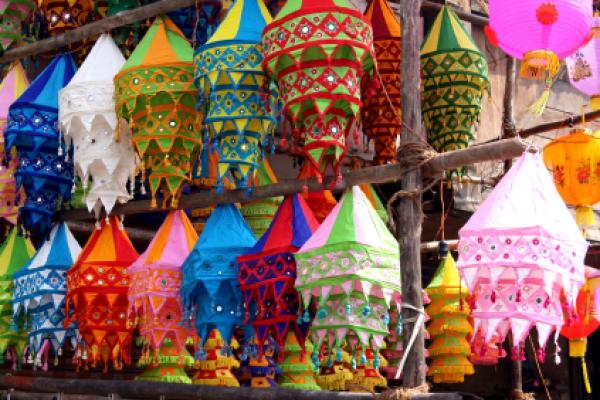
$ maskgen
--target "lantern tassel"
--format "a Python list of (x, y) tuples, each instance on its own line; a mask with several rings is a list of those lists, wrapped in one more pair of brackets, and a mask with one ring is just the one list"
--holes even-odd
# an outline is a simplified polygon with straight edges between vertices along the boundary
[(581, 357), (581, 361), (583, 377), (584, 382), (586, 391), (589, 394), (591, 394), (591, 387), (588, 374), (586, 362), (584, 357)]
[(595, 219), (593, 210), (591, 206), (576, 206), (576, 222), (579, 227), (584, 228), (590, 227), (595, 225)]
[(549, 100), (550, 93), (552, 84), (552, 80), (548, 79), (546, 82), (546, 86), (539, 99), (534, 102), (528, 109), (536, 116), (541, 116), (544, 112), (546, 107)]

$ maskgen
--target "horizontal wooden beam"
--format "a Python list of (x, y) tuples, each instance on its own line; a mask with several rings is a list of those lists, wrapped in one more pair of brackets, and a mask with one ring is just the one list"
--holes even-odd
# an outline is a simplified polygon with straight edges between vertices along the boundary
[[(125, 224), (125, 230), (131, 240), (149, 243), (155, 236), (155, 232), (151, 230), (140, 228), (131, 227)], [(77, 233), (83, 234), (87, 236), (91, 234), (96, 227), (95, 223), (83, 221), (67, 221), (67, 225), (72, 232)]]
[[(155, 399), (163, 396), (167, 399), (192, 400), (291, 400), (370, 400), (377, 399), (377, 396), (369, 393), (360, 393), (300, 390), (277, 387), (267, 389), (223, 387), (170, 383), (135, 381), (83, 379), (64, 379), (5, 375), (0, 377), (0, 389), (8, 390), (12, 389), (29, 392), (61, 393), (95, 395), (99, 396), (103, 395), (116, 394), (121, 397)], [(416, 400), (460, 400), (462, 396), (455, 393), (431, 393), (413, 395), (409, 398)]]
[[(430, 242), (424, 242), (420, 244), (421, 253), (430, 253), (437, 252), (439, 249), (439, 241), (434, 241)], [(446, 240), (447, 245), (449, 250), (457, 250), (458, 242), (460, 242), (456, 239), (452, 240)]]
[(61, 48), (70, 44), (80, 42), (88, 38), (105, 32), (109, 32), (113, 29), (124, 26), (184, 7), (193, 6), (196, 2), (200, 3), (206, 0), (161, 0), (151, 4), (133, 9), (120, 12), (116, 14), (88, 24), (73, 30), (26, 45), (17, 47), (9, 50), (0, 56), (0, 64), (9, 63), (15, 60), (44, 53)]
[[(530, 128), (520, 130), (517, 132), (520, 137), (525, 138), (538, 134), (545, 133), (550, 131), (562, 129), (571, 127), (576, 126), (582, 123), (583, 119), (582, 115), (573, 115), (575, 116), (570, 116), (562, 120), (549, 122), (540, 124)], [(583, 114), (586, 122), (596, 120), (600, 118), (600, 110), (596, 110)]]
[[(197, 209), (221, 203), (244, 203), (265, 198), (302, 192), (306, 190), (314, 192), (324, 189), (344, 190), (349, 187), (365, 183), (386, 183), (399, 181), (405, 172), (405, 167), (400, 164), (369, 167), (345, 173), (341, 182), (336, 182), (334, 178), (328, 176), (320, 185), (315, 178), (304, 180), (294, 180), (256, 187), (249, 191), (244, 189), (224, 190), (221, 194), (215, 191), (194, 193), (182, 196), (178, 207), (186, 209)], [(424, 165), (423, 174), (428, 177), (439, 176), (445, 171), (480, 162), (487, 161), (512, 159), (519, 156), (527, 147), (523, 141), (517, 138), (512, 138), (489, 144), (472, 146), (466, 149), (439, 154)], [(159, 208), (151, 209), (149, 200), (138, 200), (115, 206), (113, 213), (117, 215), (123, 215), (143, 213), (163, 210)], [(92, 219), (93, 215), (85, 209), (62, 211), (59, 219), (69, 221), (87, 219)]]

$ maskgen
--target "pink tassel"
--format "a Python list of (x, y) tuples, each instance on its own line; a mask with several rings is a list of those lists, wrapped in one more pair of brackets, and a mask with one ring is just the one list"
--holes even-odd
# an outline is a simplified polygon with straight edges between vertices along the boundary
[(540, 347), (541, 348), (538, 348), (536, 353), (538, 361), (541, 363), (544, 363), (545, 359), (545, 353), (544, 349)]
[[(492, 291), (490, 298), (491, 302), (494, 303), (496, 302), (496, 295), (495, 291)], [(473, 304), (472, 307), (473, 309)]]
[(519, 346), (519, 352), (520, 356), (519, 359), (520, 361), (524, 361), (526, 360), (525, 356), (524, 345), (523, 347)]
[(512, 352), (511, 358), (514, 362), (515, 361), (518, 359), (519, 355), (520, 352), (518, 347), (513, 347)]
[(516, 294), (516, 298), (515, 301), (517, 302), (521, 302), (521, 291), (522, 290), (518, 289)]
[(47, 371), (48, 369), (48, 360), (49, 352), (50, 342), (47, 338), (43, 343), (39, 353), (38, 356), (41, 362), (43, 359), (43, 363), (42, 367), (43, 371)]

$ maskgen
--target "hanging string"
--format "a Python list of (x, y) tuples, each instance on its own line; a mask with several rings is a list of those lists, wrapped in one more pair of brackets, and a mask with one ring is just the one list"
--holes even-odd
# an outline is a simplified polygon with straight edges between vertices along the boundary
[[(535, 362), (537, 369), (539, 375), (546, 394), (547, 400), (552, 400), (552, 397), (548, 388), (546, 384), (545, 379), (538, 361), (537, 357), (534, 356), (533, 358)], [(536, 350), (533, 341), (531, 337), (531, 334), (528, 335), (528, 340), (532, 350), (534, 354), (536, 354)]]

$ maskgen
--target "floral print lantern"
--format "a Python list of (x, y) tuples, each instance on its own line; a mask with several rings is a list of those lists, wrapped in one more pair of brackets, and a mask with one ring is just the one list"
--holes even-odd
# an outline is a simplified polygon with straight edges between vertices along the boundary
[(576, 221), (581, 228), (585, 229), (594, 225), (595, 221), (592, 205), (600, 202), (600, 131), (593, 133), (586, 129), (573, 129), (569, 134), (555, 139), (545, 146), (543, 154), (546, 166), (551, 170), (557, 190), (566, 203), (576, 207)]
[(521, 357), (524, 342), (531, 328), (535, 327), (537, 331), (541, 358), (548, 338), (556, 330), (556, 336), (564, 324), (563, 309), (573, 310), (578, 292), (584, 282), (584, 271), (583, 262), (588, 246), (553, 184), (551, 178), (538, 154), (525, 152), (496, 186), (459, 232), (459, 259), (457, 265), (463, 277), (472, 299), (473, 328), (475, 335), (482, 334), (486, 343), (503, 342), (510, 330), (512, 332), (513, 358)]
[(45, 241), (30, 261), (14, 274), (13, 279), (14, 290), (12, 299), (13, 311), (13, 318), (16, 324), (22, 314), (29, 322), (29, 341), (28, 352), (30, 361), (44, 370), (48, 370), (48, 358), (51, 350), (55, 356), (55, 365), (58, 356), (62, 354), (62, 349), (65, 342), (71, 343), (74, 349), (76, 344), (77, 330), (73, 323), (65, 325), (66, 274), (81, 252), (81, 248), (64, 222), (54, 225), (47, 241)]
[(355, 122), (360, 120), (362, 88), (367, 87), (374, 72), (375, 59), (371, 26), (361, 13), (345, 0), (288, 0), (276, 17), (265, 29), (263, 37), (266, 53), (264, 66), (269, 78), (278, 85), (282, 98), (284, 116), (291, 121), (297, 141), (303, 144), (303, 156), (314, 166), (318, 177), (323, 178), (329, 166), (339, 178), (341, 161), (346, 151), (346, 138)]
[(21, 221), (26, 230), (34, 236), (43, 237), (50, 231), (53, 214), (61, 203), (70, 199), (73, 182), (73, 166), (61, 136), (58, 125), (58, 93), (71, 79), (75, 73), (76, 67), (70, 55), (61, 55), (54, 58), (15, 102), (9, 107), (8, 125), (4, 134), (6, 158), (10, 159), (13, 147), (20, 162), (15, 173), (18, 191), (22, 186), (27, 198), (20, 210)]
[(107, 373), (111, 359), (116, 370), (121, 369), (123, 364), (130, 364), (130, 349), (133, 330), (127, 323), (128, 300), (127, 296), (130, 285), (130, 278), (127, 273), (127, 268), (139, 257), (130, 241), (119, 219), (111, 217), (107, 220), (102, 220), (99, 228), (95, 229), (74, 265), (67, 273), (66, 323), (76, 321), (81, 339), (74, 360), (79, 367), (91, 362), (92, 368), (99, 362), (103, 362), (103, 372)]
[(567, 70), (571, 84), (580, 91), (590, 97), (590, 105), (593, 110), (600, 110), (600, 78), (598, 75), (600, 72), (600, 17), (597, 13), (593, 16), (591, 39), (574, 53), (566, 58)]

